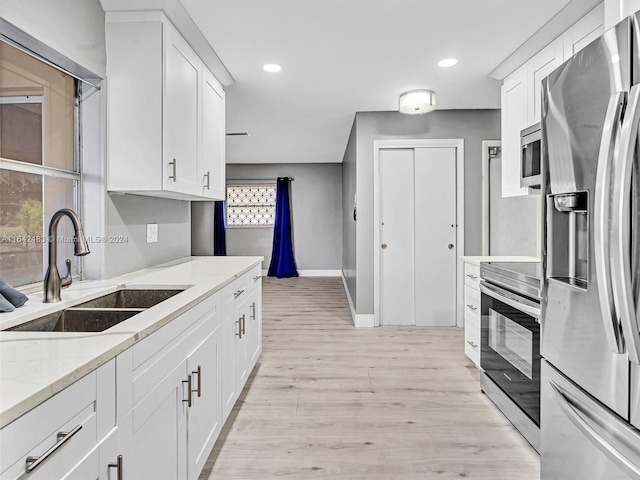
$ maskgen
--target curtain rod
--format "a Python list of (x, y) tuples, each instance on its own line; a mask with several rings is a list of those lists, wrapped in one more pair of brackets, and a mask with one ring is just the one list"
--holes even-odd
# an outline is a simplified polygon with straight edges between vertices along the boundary
[(257, 184), (276, 183), (278, 178), (286, 178), (291, 181), (295, 181), (293, 177), (278, 177), (275, 179), (227, 179), (227, 184)]

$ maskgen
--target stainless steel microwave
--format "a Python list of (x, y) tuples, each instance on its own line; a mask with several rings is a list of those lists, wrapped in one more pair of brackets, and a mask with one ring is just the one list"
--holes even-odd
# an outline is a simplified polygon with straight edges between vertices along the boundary
[(521, 168), (520, 187), (539, 187), (541, 184), (541, 124), (538, 123), (521, 131), (521, 151), (520, 158)]

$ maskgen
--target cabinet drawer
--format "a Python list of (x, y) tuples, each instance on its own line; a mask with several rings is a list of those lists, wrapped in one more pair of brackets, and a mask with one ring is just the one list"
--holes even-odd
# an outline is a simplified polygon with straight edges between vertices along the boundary
[(464, 272), (465, 285), (467, 285), (474, 289), (479, 290), (480, 273), (480, 266), (468, 263), (465, 263), (465, 267)]
[(261, 266), (257, 265), (227, 286), (222, 291), (221, 297), (222, 299), (224, 316), (225, 316), (240, 306), (248, 296), (252, 294), (261, 284)]
[(475, 319), (479, 319), (480, 313), (480, 293), (479, 291), (468, 286), (465, 286), (464, 293), (465, 291), (464, 302), (464, 314), (465, 322), (469, 317), (473, 317)]
[(476, 328), (467, 328), (467, 325), (465, 325), (465, 354), (480, 368), (480, 331)]
[[(96, 382), (96, 370), (87, 375), (0, 430), (0, 439), (2, 463), (1, 480), (18, 478), (25, 474), (26, 461), (27, 457), (41, 457), (49, 451), (47, 458), (28, 475), (28, 479), (44, 479), (63, 478), (97, 442)], [(57, 436), (69, 434), (66, 440)], [(55, 445), (60, 445), (55, 451), (49, 450)], [(80, 427), (74, 435), (68, 433)], [(96, 459), (95, 472), (99, 468)]]
[(205, 316), (213, 316), (216, 320), (220, 318), (218, 301), (220, 297), (218, 294), (214, 294), (191, 308), (133, 346), (133, 368), (136, 369), (155, 355), (162, 351), (166, 350), (168, 345), (183, 336), (187, 335), (194, 326), (196, 322)]

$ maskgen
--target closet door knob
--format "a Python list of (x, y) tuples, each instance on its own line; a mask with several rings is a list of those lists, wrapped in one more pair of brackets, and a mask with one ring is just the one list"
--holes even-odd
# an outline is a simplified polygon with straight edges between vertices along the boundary
[(381, 246), (382, 249), (387, 249), (387, 244), (385, 243), (384, 242)]

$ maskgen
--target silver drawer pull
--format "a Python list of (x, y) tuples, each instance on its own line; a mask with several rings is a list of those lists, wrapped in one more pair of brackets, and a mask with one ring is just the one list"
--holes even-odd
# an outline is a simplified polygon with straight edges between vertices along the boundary
[(172, 166), (172, 175), (168, 176), (169, 180), (173, 180), (175, 183), (177, 180), (177, 161), (175, 158), (170, 162), (169, 161), (168, 165)]
[(118, 455), (116, 463), (109, 463), (108, 466), (110, 468), (116, 468), (117, 474), (117, 480), (124, 480), (123, 473), (123, 457), (122, 455)]
[(187, 377), (187, 380), (181, 382), (184, 384), (187, 383), (187, 399), (183, 399), (182, 402), (186, 402), (188, 407), (192, 407), (193, 402), (193, 398), (192, 394), (194, 390), (193, 391), (192, 382), (192, 376), (190, 373)]
[(43, 454), (38, 457), (31, 456), (26, 458), (26, 464), (25, 473), (31, 473), (60, 448), (78, 432), (82, 429), (82, 425), (78, 425), (69, 432), (58, 432), (57, 437), (57, 442)]
[(476, 309), (478, 308), (470, 304), (465, 305), (470, 309), (474, 311), (478, 310)]
[(466, 274), (466, 276), (473, 280), (476, 280), (478, 277), (476, 275), (472, 274)]
[(236, 298), (240, 296), (245, 290), (246, 289), (240, 289), (235, 292), (234, 293), (234, 297)]
[(210, 188), (210, 173), (209, 171), (203, 176), (207, 179), (206, 180), (205, 186), (208, 191)]
[(467, 341), (468, 344), (475, 349), (477, 349), (478, 345), (471, 341)]
[(258, 280), (263, 276), (261, 275), (256, 275), (258, 276), (254, 276), (253, 279), (254, 282)]

